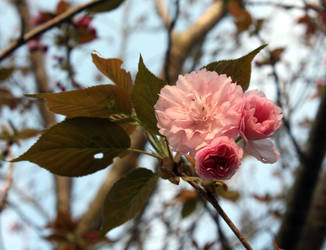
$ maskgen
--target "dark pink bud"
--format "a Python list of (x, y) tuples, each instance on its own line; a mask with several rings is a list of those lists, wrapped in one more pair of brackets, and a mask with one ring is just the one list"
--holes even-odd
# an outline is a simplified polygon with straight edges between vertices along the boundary
[(89, 17), (85, 16), (83, 17), (78, 20), (77, 21), (76, 25), (79, 26), (87, 27), (89, 26), (92, 19)]

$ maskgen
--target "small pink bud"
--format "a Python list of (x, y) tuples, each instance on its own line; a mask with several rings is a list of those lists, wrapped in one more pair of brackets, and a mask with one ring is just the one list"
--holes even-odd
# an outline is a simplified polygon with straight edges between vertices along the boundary
[(79, 26), (87, 27), (89, 26), (92, 19), (90, 17), (84, 16), (85, 17), (80, 17), (82, 18), (78, 19), (76, 25)]
[(243, 152), (242, 148), (237, 145), (234, 140), (224, 136), (221, 137), (218, 137), (214, 140), (207, 146), (198, 151), (195, 156), (196, 163), (195, 168), (197, 174), (205, 181), (210, 181), (230, 179), (236, 172), (238, 170), (242, 160)]

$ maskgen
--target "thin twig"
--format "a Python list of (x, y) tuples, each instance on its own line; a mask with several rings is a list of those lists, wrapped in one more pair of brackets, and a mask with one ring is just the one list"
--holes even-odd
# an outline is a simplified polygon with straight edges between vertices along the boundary
[(160, 160), (162, 160), (162, 157), (156, 154), (147, 152), (146, 151), (134, 148), (128, 148), (127, 150), (131, 152), (139, 153), (141, 154), (145, 154), (151, 156)]
[(247, 250), (251, 250), (253, 249), (239, 230), (220, 206), (217, 201), (212, 194), (208, 192), (203, 190), (197, 183), (192, 181), (188, 181), (188, 183), (192, 186), (193, 186), (200, 196), (209, 202), (216, 210), (228, 225), (233, 232), (235, 234), (242, 244)]
[[(7, 178), (7, 182), (3, 193), (3, 196), (0, 202), (0, 213), (2, 212), (7, 203), (8, 193), (10, 188), (12, 184), (13, 178), (12, 179), (13, 173), (13, 164), (11, 161), (9, 164), (9, 170)], [(8, 147), (8, 154), (9, 160), (12, 160), (13, 158), (11, 150), (9, 144)]]
[(21, 38), (20, 38), (15, 41), (14, 41), (6, 48), (1, 52), (0, 53), (0, 62), (11, 54), (17, 49), (29, 41), (44, 33), (54, 27), (55, 27), (69, 19), (75, 15), (87, 9), (95, 6), (109, 0), (94, 0), (88, 2), (69, 9), (60, 15), (57, 16), (53, 18), (47, 22), (33, 29), (27, 33)]
[[(276, 70), (276, 62), (271, 51), (267, 48), (268, 53), (270, 62), (272, 69), (272, 74), (276, 88), (276, 94), (277, 98), (276, 102), (279, 107), (283, 110), (283, 106), (281, 88), (280, 82), (278, 74)], [(282, 120), (285, 128), (286, 128), (288, 134), (294, 146), (298, 156), (301, 162), (305, 162), (306, 161), (306, 157), (304, 153), (297, 142), (292, 132), (291, 125), (289, 119), (283, 114)], [(261, 37), (259, 33), (256, 34), (256, 35), (258, 39), (262, 42), (266, 43), (266, 41)]]
[(164, 72), (165, 70), (165, 78), (168, 83), (170, 82), (169, 72), (170, 64), (171, 45), (172, 43), (172, 33), (176, 23), (179, 16), (180, 9), (180, 5), (179, 0), (175, 0), (175, 14), (169, 26), (168, 31), (168, 44), (165, 57)]
[(71, 60), (72, 47), (67, 42), (66, 47), (66, 57), (67, 67), (68, 75), (72, 85), (77, 89), (81, 89), (83, 88), (75, 79), (75, 74)]
[(45, 220), (50, 221), (50, 217), (51, 218), (47, 211), (42, 207), (38, 200), (37, 200), (31, 195), (27, 194), (24, 190), (13, 183), (12, 186), (12, 191), (16, 193), (15, 194), (19, 195), (24, 201), (29, 203), (37, 210), (40, 215), (42, 215)]
[(40, 226), (36, 224), (24, 214), (20, 208), (11, 202), (8, 202), (8, 207), (10, 207), (21, 219), (25, 224), (33, 229), (38, 233), (43, 233), (44, 231), (44, 227)]

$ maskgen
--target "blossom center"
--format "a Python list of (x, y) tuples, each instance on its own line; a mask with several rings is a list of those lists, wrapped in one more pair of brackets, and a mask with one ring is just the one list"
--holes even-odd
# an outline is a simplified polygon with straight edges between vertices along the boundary
[(191, 117), (195, 122), (206, 122), (212, 118), (212, 115), (211, 108), (208, 104), (207, 99), (206, 97), (192, 97), (191, 102), (189, 109)]
[(205, 166), (207, 170), (212, 171), (216, 170), (224, 172), (225, 171), (227, 171), (227, 160), (225, 157), (213, 155), (211, 156), (209, 156), (204, 162), (204, 166)]
[(269, 119), (269, 112), (268, 112), (269, 110), (258, 105), (255, 110), (254, 116), (257, 120), (258, 123), (263, 123), (264, 121)]

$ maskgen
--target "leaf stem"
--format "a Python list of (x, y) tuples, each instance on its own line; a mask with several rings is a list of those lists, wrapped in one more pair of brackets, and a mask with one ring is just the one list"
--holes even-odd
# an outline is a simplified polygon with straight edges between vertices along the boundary
[(128, 148), (127, 150), (131, 152), (139, 153), (144, 154), (151, 156), (160, 160), (162, 160), (162, 157), (156, 154), (147, 152), (139, 149), (133, 148)]
[(164, 138), (166, 145), (166, 146), (170, 160), (173, 162), (174, 162), (174, 159), (171, 151), (169, 145), (168, 141), (166, 137), (164, 137)]

